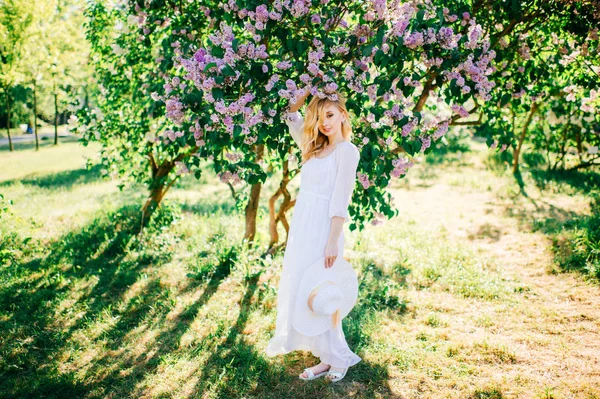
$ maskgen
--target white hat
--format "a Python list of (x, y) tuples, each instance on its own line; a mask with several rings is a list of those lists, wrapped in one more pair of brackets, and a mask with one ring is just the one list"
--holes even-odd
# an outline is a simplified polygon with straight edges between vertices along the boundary
[(293, 327), (302, 334), (309, 336), (315, 336), (325, 332), (333, 327), (351, 311), (357, 301), (358, 293), (358, 283), (355, 271), (345, 259), (338, 257), (331, 268), (325, 268), (325, 257), (321, 257), (304, 271), (298, 289), (294, 312), (292, 320)]

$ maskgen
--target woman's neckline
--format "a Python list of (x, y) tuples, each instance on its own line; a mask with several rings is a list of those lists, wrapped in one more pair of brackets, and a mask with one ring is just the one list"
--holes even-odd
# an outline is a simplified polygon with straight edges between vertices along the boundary
[(346, 140), (344, 140), (335, 145), (335, 148), (327, 155), (326, 156), (321, 158), (321, 157), (314, 156), (313, 158), (320, 159), (320, 160), (328, 158), (330, 156), (336, 151), (340, 144), (341, 144), (345, 142), (349, 142)]

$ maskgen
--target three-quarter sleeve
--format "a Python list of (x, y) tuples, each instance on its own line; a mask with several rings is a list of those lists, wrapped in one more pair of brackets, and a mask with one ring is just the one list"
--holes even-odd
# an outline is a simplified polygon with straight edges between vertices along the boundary
[(293, 139), (300, 148), (301, 145), (304, 126), (304, 121), (302, 116), (298, 110), (294, 112), (287, 112), (283, 114), (283, 119), (288, 126)]
[(356, 172), (360, 157), (358, 149), (352, 143), (339, 143), (342, 147), (336, 149), (336, 174), (333, 194), (330, 200), (329, 209), (329, 218), (336, 216), (344, 217), (344, 223), (350, 220), (348, 212), (348, 208), (356, 182)]

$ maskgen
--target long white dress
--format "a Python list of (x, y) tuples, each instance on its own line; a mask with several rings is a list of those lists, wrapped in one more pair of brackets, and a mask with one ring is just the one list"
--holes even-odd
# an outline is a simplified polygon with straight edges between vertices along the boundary
[[(275, 356), (297, 350), (305, 350), (310, 351), (323, 362), (334, 367), (347, 368), (360, 362), (361, 358), (351, 351), (345, 339), (341, 324), (320, 335), (312, 337), (304, 335), (295, 330), (292, 325), (292, 317), (298, 286), (304, 270), (324, 255), (325, 247), (329, 236), (332, 216), (342, 216), (349, 222), (348, 207), (356, 181), (356, 171), (359, 160), (359, 152), (355, 145), (349, 142), (338, 143), (330, 154), (323, 158), (312, 158), (301, 167), (299, 192), (293, 212), (278, 290), (276, 330), (266, 349), (267, 356)], [(287, 114), (285, 120), (296, 143), (300, 145), (303, 132), (303, 118), (299, 112)], [(338, 258), (344, 256), (344, 234), (342, 230), (338, 244), (339, 251)]]

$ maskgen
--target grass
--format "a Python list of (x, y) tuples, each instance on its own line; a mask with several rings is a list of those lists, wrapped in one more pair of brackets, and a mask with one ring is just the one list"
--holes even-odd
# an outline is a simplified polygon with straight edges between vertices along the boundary
[[(551, 272), (579, 272), (596, 282), (600, 282), (600, 173), (596, 170), (568, 171), (561, 170), (553, 171), (525, 167), (525, 176), (520, 175), (521, 190), (525, 194), (514, 199), (515, 208), (521, 210), (513, 214), (534, 231), (541, 231), (550, 238), (555, 259)], [(570, 206), (564, 207), (565, 201), (572, 202), (574, 200), (580, 202), (576, 209)], [(561, 198), (560, 203), (555, 204), (546, 200), (546, 198)], [(530, 197), (528, 191), (534, 193), (537, 199)], [(494, 163), (498, 162), (490, 157)]]
[[(346, 255), (359, 273), (360, 301), (342, 324), (350, 346), (362, 359), (337, 386), (321, 381), (306, 384), (296, 376), (316, 360), (304, 351), (273, 358), (265, 357), (264, 350), (275, 329), (276, 291), (283, 254), (264, 256), (268, 239), (265, 200), (261, 204), (256, 245), (250, 249), (240, 245), (244, 222), (227, 189), (208, 171), (199, 182), (187, 177), (177, 184), (143, 236), (137, 234), (143, 189), (134, 185), (120, 192), (115, 181), (102, 180), (99, 165), (85, 170), (86, 157), (95, 165), (95, 147), (82, 148), (74, 142), (2, 155), (0, 162), (0, 192), (4, 197), (0, 213), (0, 398), (97, 398), (148, 397), (254, 398), (353, 397), (376, 398), (507, 398), (522, 397), (593, 398), (600, 388), (593, 365), (600, 344), (595, 330), (600, 319), (597, 288), (573, 274), (547, 274), (554, 261), (546, 233), (531, 226), (553, 211), (566, 219), (586, 214), (587, 197), (579, 191), (565, 194), (560, 187), (544, 196), (545, 206), (536, 198), (538, 187), (526, 176), (529, 198), (518, 196), (520, 189), (507, 174), (482, 168), (487, 155), (476, 144), (457, 160), (422, 163), (391, 188), (402, 216), (359, 232), (346, 232)], [(569, 303), (559, 300), (568, 291)], [(272, 191), (275, 184), (268, 184), (265, 195)]]

